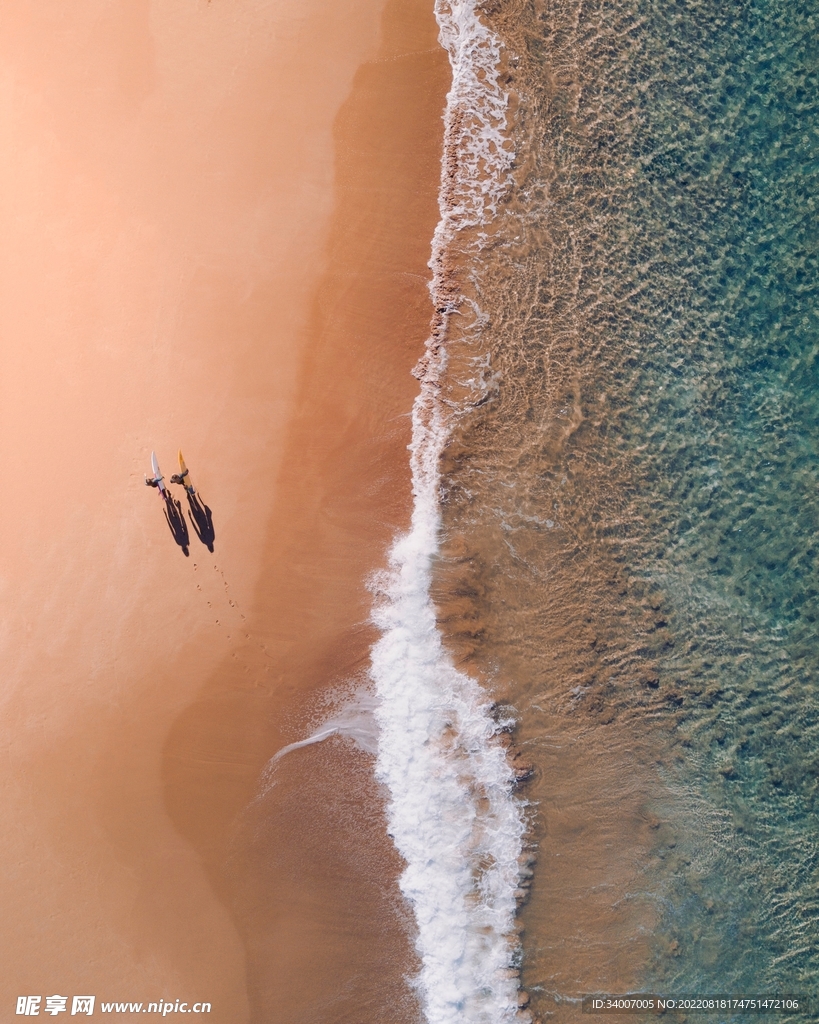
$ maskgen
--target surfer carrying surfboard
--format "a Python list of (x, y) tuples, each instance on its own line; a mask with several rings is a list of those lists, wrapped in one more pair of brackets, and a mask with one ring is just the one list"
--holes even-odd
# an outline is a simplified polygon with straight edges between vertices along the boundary
[(190, 479), (189, 471), (185, 463), (181, 450), (179, 450), (178, 455), (179, 464), (180, 468), (180, 472), (172, 475), (170, 479), (172, 483), (183, 485), (188, 495), (192, 496), (197, 493)]
[(145, 477), (145, 484), (158, 489), (160, 496), (167, 500), (168, 495), (164, 482), (164, 478), (160, 471), (155, 453), (152, 451), (151, 456), (152, 471), (154, 475), (151, 478)]

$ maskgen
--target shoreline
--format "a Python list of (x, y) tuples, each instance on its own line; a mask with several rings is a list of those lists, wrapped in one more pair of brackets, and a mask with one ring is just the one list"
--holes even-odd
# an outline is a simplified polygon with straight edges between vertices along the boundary
[[(418, 925), (416, 945), (422, 966), (416, 983), (426, 1019), (436, 1024), (462, 1018), (529, 1022), (528, 994), (519, 989), (517, 908), (530, 858), (522, 852), (523, 808), (513, 791), (530, 770), (519, 758), (509, 758), (505, 734), (511, 724), (495, 707), (486, 689), (456, 666), (438, 625), (439, 611), (433, 585), (441, 552), (442, 494), (441, 462), (462, 409), (439, 391), (449, 380), (449, 331), (454, 313), (479, 312), (464, 289), (458, 272), (465, 257), (483, 250), (485, 233), (506, 190), (513, 156), (505, 144), (507, 100), (498, 41), (470, 0), (436, 4), (440, 37), (449, 54), (453, 83), (447, 98), (439, 203), (441, 216), (435, 231), (432, 250), (434, 321), (425, 354), (414, 371), (422, 386), (413, 404), (411, 458), (414, 503), (411, 529), (392, 544), (387, 568), (377, 575), (373, 617), (381, 633), (372, 653), (371, 674), (378, 698), (375, 713), (379, 728), (376, 774), (389, 791), (389, 829), (405, 862), (399, 886), (413, 908)], [(474, 395), (476, 366), (467, 359), (462, 387)]]

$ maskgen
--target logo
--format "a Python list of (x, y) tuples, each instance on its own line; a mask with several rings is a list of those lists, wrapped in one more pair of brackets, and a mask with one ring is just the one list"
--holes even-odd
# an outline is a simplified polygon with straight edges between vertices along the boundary
[[(17, 1000), (16, 1014), (21, 1015), (39, 1015), (42, 996), (19, 996)], [(95, 1000), (95, 996), (74, 996), (72, 1000), (71, 1015), (82, 1014), (93, 1015)], [(67, 1012), (68, 997), (59, 995), (46, 996), (44, 1013), (54, 1016), (60, 1013)]]

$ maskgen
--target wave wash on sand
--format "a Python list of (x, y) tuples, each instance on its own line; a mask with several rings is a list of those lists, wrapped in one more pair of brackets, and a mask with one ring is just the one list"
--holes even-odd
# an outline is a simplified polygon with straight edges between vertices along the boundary
[(389, 830), (406, 863), (400, 887), (414, 909), (418, 929), (416, 944), (422, 965), (417, 984), (428, 1024), (489, 1024), (530, 1018), (518, 1010), (518, 980), (512, 967), (517, 951), (514, 927), (524, 824), (521, 804), (513, 796), (514, 775), (498, 737), (502, 725), (491, 716), (491, 701), (477, 682), (456, 669), (442, 643), (430, 594), (432, 563), (439, 546), (439, 458), (448, 433), (446, 408), (439, 397), (438, 381), (446, 359), (444, 345), (447, 323), (459, 300), (446, 269), (448, 250), (466, 228), (477, 232), (490, 221), (506, 188), (512, 155), (505, 140), (507, 96), (498, 83), (499, 42), (477, 16), (473, 0), (437, 0), (436, 9), (441, 41), (448, 51), (454, 77), (445, 112), (445, 143), (439, 204), (441, 216), (433, 241), (431, 291), (438, 319), (418, 371), (422, 389), (414, 404), (411, 455), (414, 502), (411, 530), (392, 546), (389, 569), (371, 581), (376, 597), (373, 619), (383, 634), (372, 651), (371, 673), (379, 700), (376, 712), (379, 732), (376, 772), (389, 789)]

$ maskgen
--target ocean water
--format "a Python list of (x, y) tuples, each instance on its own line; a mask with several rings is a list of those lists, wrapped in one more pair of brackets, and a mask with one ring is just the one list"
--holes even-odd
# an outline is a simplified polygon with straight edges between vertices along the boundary
[[(819, 546), (819, 304), (819, 6), (815, 3), (696, 0), (453, 0), (436, 8), (453, 67), (432, 292), (436, 313), (414, 416), (415, 511), (412, 532), (395, 544), (390, 570), (375, 583), (380, 640), (371, 671), (380, 700), (378, 773), (389, 789), (391, 831), (407, 865), (401, 887), (416, 911), (422, 1001), (428, 1021), (503, 1021), (517, 1014), (518, 968), (536, 1018), (579, 1020), (581, 995), (609, 991), (802, 995), (814, 1004), (792, 1020), (819, 1016), (819, 642)], [(515, 721), (515, 743), (535, 774), (517, 793), (502, 739)]]

